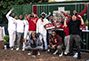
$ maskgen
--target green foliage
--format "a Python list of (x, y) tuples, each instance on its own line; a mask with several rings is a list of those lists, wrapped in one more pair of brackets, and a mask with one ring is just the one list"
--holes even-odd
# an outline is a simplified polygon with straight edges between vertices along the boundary
[(14, 8), (14, 13), (17, 15), (23, 15), (28, 14), (32, 12), (32, 5), (30, 4), (25, 4), (21, 5), (15, 5)]
[(3, 38), (4, 40), (4, 44), (7, 44), (9, 40), (9, 36), (7, 35), (6, 34)]
[[(0, 22), (2, 22), (2, 23), (0, 23), (1, 24), (6, 21), (4, 21), (5, 20), (5, 16), (6, 14), (14, 5), (30, 4), (31, 2), (36, 2), (37, 0), (0, 0), (0, 19), (2, 19), (2, 20), (0, 20)], [(3, 21), (3, 22), (2, 21)]]

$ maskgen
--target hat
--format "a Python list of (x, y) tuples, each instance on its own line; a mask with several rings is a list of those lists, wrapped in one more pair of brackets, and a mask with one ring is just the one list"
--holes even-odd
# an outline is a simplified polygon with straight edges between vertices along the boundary
[(44, 11), (43, 13), (42, 11), (41, 16), (43, 15), (47, 15)]

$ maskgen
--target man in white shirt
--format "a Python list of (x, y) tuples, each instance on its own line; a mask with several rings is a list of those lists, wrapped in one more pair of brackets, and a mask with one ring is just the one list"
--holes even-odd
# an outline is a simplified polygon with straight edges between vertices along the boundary
[(46, 16), (45, 13), (42, 13), (42, 17), (39, 19), (38, 19), (37, 23), (36, 27), (37, 25), (36, 32), (36, 33), (40, 33), (42, 36), (44, 44), (44, 50), (47, 50), (48, 46), (47, 45), (47, 39), (46, 41), (47, 37), (46, 39), (47, 35), (47, 32), (45, 28), (45, 25), (49, 23), (49, 21), (44, 17)]
[(9, 15), (12, 13), (13, 9), (12, 9), (6, 14), (6, 18), (8, 19), (8, 27), (9, 39), (9, 45), (11, 49), (12, 51), (13, 49), (15, 40), (16, 34), (16, 27), (15, 18)]
[(20, 44), (20, 40), (24, 37), (24, 33), (25, 27), (24, 29), (25, 24), (23, 20), (23, 16), (21, 15), (18, 17), (21, 19), (16, 20), (16, 21), (17, 30), (16, 28), (17, 36), (16, 40), (17, 38), (16, 43), (16, 50), (19, 50), (21, 42)]

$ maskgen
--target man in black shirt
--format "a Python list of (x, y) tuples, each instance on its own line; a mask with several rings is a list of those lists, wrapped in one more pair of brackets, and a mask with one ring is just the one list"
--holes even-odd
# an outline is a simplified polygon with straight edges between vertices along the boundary
[(74, 45), (73, 40), (74, 40), (77, 50), (74, 56), (72, 57), (80, 59), (81, 58), (80, 47), (80, 40), (81, 42), (80, 34), (81, 32), (80, 27), (81, 23), (83, 26), (84, 23), (82, 17), (80, 15), (77, 17), (80, 17), (80, 20), (77, 20), (75, 15), (73, 15), (71, 20), (70, 20), (68, 24), (69, 30), (70, 36), (71, 34), (70, 39), (70, 52), (73, 52), (73, 47)]

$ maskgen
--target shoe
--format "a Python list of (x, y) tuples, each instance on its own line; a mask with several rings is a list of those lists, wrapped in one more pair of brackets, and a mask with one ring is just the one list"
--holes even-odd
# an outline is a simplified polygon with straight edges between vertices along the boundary
[(40, 55), (40, 53), (39, 51), (37, 55)]
[(58, 56), (61, 57), (63, 56), (63, 52)]
[(20, 50), (18, 49), (20, 48), (16, 48), (16, 51)]
[(11, 46), (10, 50), (14, 50), (13, 46), (12, 48)]
[(28, 55), (31, 55), (31, 52), (29, 52)]
[(50, 49), (48, 49), (47, 52), (50, 52)]
[(70, 52), (64, 52), (64, 55), (66, 55)]
[(54, 55), (56, 55), (58, 51), (57, 49), (53, 54)]
[(14, 50), (12, 47), (11, 50)]
[(78, 58), (78, 53), (75, 53), (76, 54), (72, 57), (77, 58)]
[(31, 56), (34, 58), (37, 56), (33, 55)]
[(24, 47), (22, 50), (23, 51), (25, 51)]
[(4, 45), (4, 49), (7, 50), (7, 45)]

